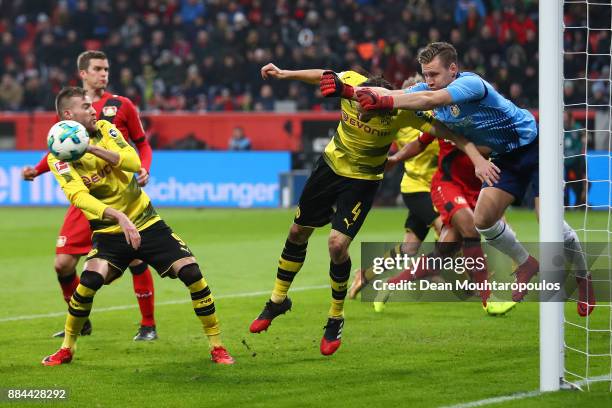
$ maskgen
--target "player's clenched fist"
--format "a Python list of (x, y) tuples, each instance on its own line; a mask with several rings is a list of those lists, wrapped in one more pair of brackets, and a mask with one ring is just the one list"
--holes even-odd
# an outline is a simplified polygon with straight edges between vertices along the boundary
[(350, 85), (343, 83), (335, 72), (328, 70), (322, 74), (320, 82), (320, 88), (321, 92), (324, 97), (340, 97), (349, 99), (353, 97), (354, 93), (354, 88)]
[(368, 88), (364, 88), (357, 91), (356, 95), (359, 102), (363, 109), (368, 110), (377, 110), (388, 111), (393, 110), (393, 105), (394, 105), (392, 96), (384, 96), (380, 95), (372, 89)]
[(261, 75), (263, 79), (281, 79), (282, 70), (272, 63), (267, 64), (261, 68)]
[(28, 166), (22, 169), (22, 178), (27, 181), (32, 181), (37, 175), (38, 177), (38, 172), (35, 168)]

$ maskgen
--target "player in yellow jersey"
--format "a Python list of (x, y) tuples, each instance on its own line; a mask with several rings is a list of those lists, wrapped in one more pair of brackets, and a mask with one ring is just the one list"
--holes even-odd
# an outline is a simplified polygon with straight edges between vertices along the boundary
[(70, 299), (65, 326), (65, 336), (61, 348), (55, 353), (44, 358), (42, 363), (48, 367), (71, 362), (75, 351), (77, 337), (90, 313), (95, 293), (102, 287), (120, 276), (133, 259), (141, 259), (154, 267), (162, 277), (179, 278), (189, 289), (195, 313), (200, 319), (209, 341), (212, 361), (231, 365), (234, 361), (221, 342), (219, 325), (211, 292), (190, 249), (165, 223), (156, 212), (145, 192), (139, 187), (135, 174), (141, 167), (141, 162), (135, 150), (126, 142), (121, 133), (113, 124), (104, 120), (97, 121), (91, 99), (82, 88), (71, 87), (62, 89), (56, 98), (56, 111), (61, 120), (74, 120), (82, 124), (89, 132), (90, 142), (85, 155), (78, 160), (71, 162), (58, 161), (53, 155), (48, 155), (48, 164), (69, 201), (76, 207), (81, 209), (89, 221), (93, 235), (92, 239), (93, 247), (87, 256), (80, 282)]
[[(439, 149), (439, 143), (435, 142), (428, 145), (422, 153), (410, 160), (404, 161), (404, 172), (401, 182), (400, 189), (404, 203), (409, 212), (404, 225), (405, 231), (403, 244), (393, 247), (384, 257), (394, 257), (398, 254), (406, 254), (411, 256), (415, 254), (426, 237), (432, 226), (438, 237), (442, 227), (442, 222), (432, 202), (430, 193), (432, 176), (437, 169), (437, 161)], [(353, 280), (348, 290), (348, 299), (354, 299), (361, 290), (375, 275), (371, 268), (367, 270), (357, 269)], [(418, 129), (407, 127), (399, 130), (395, 142), (399, 150), (408, 143), (418, 139), (422, 132)], [(422, 82), (422, 77), (418, 74), (404, 81), (402, 89), (407, 88), (418, 82)], [(374, 302), (375, 309), (378, 302)]]
[[(467, 150), (485, 173), (491, 169), (473, 144), (468, 144), (464, 138), (456, 136), (427, 113), (417, 113), (413, 111), (397, 111), (383, 115), (371, 115), (365, 119), (360, 113), (356, 101), (342, 98), (341, 103), (341, 118), (335, 133), (318, 162), (308, 180), (300, 198), (296, 214), (279, 261), (274, 289), (262, 312), (251, 324), (250, 331), (255, 334), (268, 329), (274, 318), (290, 310), (292, 304), (287, 295), (291, 283), (305, 261), (307, 241), (315, 229), (331, 222), (332, 228), (328, 241), (330, 260), (329, 274), (331, 279), (332, 299), (324, 334), (320, 344), (320, 352), (325, 355), (332, 355), (341, 344), (341, 334), (344, 323), (344, 302), (352, 263), (347, 249), (361, 227), (369, 211), (383, 175), (389, 148), (401, 128), (410, 127), (442, 137), (451, 139)], [(318, 69), (292, 71), (280, 69), (273, 64), (267, 64), (260, 70), (264, 79), (291, 79), (318, 85), (324, 73), (331, 72)], [(384, 86), (386, 82), (380, 79), (369, 79), (355, 71), (347, 71), (336, 75), (339, 91), (331, 96), (343, 96), (356, 85), (377, 84)]]

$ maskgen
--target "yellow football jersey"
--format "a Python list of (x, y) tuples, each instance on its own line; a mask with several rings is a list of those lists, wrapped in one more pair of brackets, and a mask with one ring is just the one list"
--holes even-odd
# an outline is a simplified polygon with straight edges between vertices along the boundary
[[(334, 136), (325, 149), (323, 156), (326, 162), (336, 174), (346, 177), (371, 180), (379, 180), (383, 178), (384, 168), (391, 143), (395, 140), (398, 132), (401, 128), (410, 127), (425, 132), (430, 131), (433, 118), (428, 114), (418, 114), (412, 111), (398, 110), (393, 113), (374, 116), (367, 122), (359, 120), (358, 102), (341, 98), (341, 119)], [(345, 83), (356, 87), (366, 81), (366, 77), (353, 71), (347, 71), (339, 74), (340, 79)]]
[(119, 130), (110, 122), (100, 119), (96, 124), (96, 133), (90, 135), (90, 143), (118, 153), (120, 157), (119, 163), (115, 166), (89, 152), (78, 160), (70, 162), (64, 162), (57, 159), (52, 155), (48, 155), (48, 164), (69, 201), (76, 207), (82, 210), (90, 223), (93, 233), (122, 233), (121, 228), (114, 220), (103, 219), (104, 210), (109, 206), (126, 214), (140, 231), (160, 220), (145, 192), (138, 186), (134, 173), (140, 169), (141, 164), (137, 153), (125, 140)]
[[(415, 157), (404, 162), (404, 174), (401, 183), (401, 193), (431, 192), (431, 180), (437, 168), (439, 145), (437, 140), (428, 145), (422, 153)], [(411, 128), (404, 128), (399, 131), (396, 143), (399, 149), (411, 142), (418, 139), (421, 133), (419, 130)]]

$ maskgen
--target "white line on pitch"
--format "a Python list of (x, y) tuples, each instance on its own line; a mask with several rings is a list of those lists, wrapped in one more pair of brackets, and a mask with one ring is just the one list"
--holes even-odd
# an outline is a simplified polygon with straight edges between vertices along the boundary
[[(66, 316), (66, 311), (43, 314), (28, 315), (0, 318), (0, 323), (6, 322), (39, 319)], [(260, 296), (261, 295), (270, 294), (270, 289), (265, 291), (247, 292), (242, 293), (224, 294), (213, 297), (217, 299), (238, 298)], [(95, 308), (92, 310), (95, 314), (105, 312), (121, 310), (135, 309), (139, 306), (135, 303), (131, 305), (114, 306), (102, 308)], [(291, 288), (291, 292), (297, 292), (328, 288), (329, 288), (329, 285), (314, 285), (316, 286), (311, 286)], [(171, 305), (189, 303), (192, 301), (188, 298), (186, 299), (160, 302), (156, 302), (154, 306)]]
[[(495, 397), (464, 403), (453, 405), (441, 407), (439, 408), (467, 408), (480, 407), (488, 405), (495, 404), (508, 401), (513, 401), (544, 395), (545, 393), (538, 391), (532, 391), (528, 392), (523, 392), (509, 395), (505, 396)], [(588, 382), (595, 382), (608, 380), (611, 378), (607, 376), (601, 376), (590, 378)], [(586, 385), (587, 381), (583, 380), (578, 382), (578, 385), (581, 386)]]

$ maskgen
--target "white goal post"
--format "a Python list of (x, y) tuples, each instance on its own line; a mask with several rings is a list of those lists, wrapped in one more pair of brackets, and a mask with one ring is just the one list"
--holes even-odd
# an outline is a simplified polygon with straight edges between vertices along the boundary
[[(552, 262), (563, 258), (563, 221), (566, 215), (582, 243), (584, 258), (591, 267), (593, 289), (598, 299), (593, 311), (586, 316), (577, 316), (576, 292), (565, 303), (560, 292), (558, 297), (540, 302), (540, 391), (545, 392), (567, 388), (592, 389), (601, 386), (612, 393), (612, 109), (612, 0), (539, 0), (539, 121), (540, 143), (539, 148), (540, 210), (540, 279), (554, 281), (564, 261)], [(568, 284), (575, 277), (568, 275)]]
[[(541, 243), (563, 242), (562, 235), (562, 221), (564, 216), (563, 197), (564, 176), (563, 171), (563, 59), (563, 0), (540, 0), (539, 5), (539, 155), (540, 201), (540, 214), (539, 239)], [(540, 391), (554, 391), (559, 390), (564, 371), (563, 342), (563, 302), (540, 302)], [(553, 269), (552, 256), (547, 256), (543, 244), (540, 251), (540, 279), (547, 279), (547, 273), (552, 273)]]

